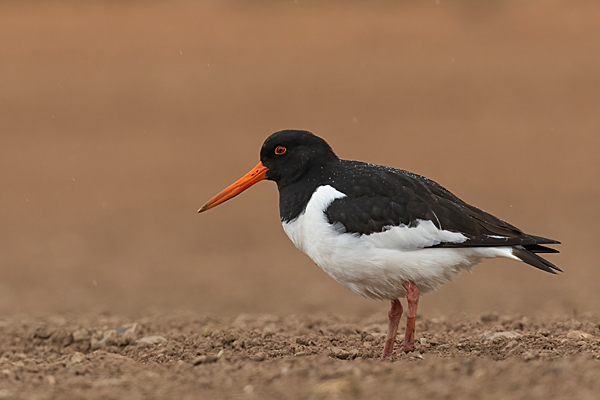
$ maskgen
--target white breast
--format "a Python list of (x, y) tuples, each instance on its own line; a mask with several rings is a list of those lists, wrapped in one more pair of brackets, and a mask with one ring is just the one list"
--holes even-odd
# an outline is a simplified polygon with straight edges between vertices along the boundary
[(329, 224), (324, 212), (335, 199), (346, 197), (343, 193), (328, 185), (318, 187), (313, 194), (304, 212), (294, 220), (283, 224), (283, 228), (296, 247), (303, 251), (321, 268), (329, 275), (344, 286), (365, 297), (376, 299), (394, 299), (406, 296), (402, 283), (410, 280), (418, 285), (422, 293), (434, 290), (458, 274), (461, 269), (469, 269), (484, 258), (505, 257), (516, 259), (512, 254), (511, 247), (481, 248), (425, 248), (443, 242), (460, 243), (466, 241), (466, 237), (460, 233), (439, 229), (430, 221), (420, 221), (415, 227), (401, 226), (390, 227), (383, 232), (365, 235), (346, 233), (342, 224)]

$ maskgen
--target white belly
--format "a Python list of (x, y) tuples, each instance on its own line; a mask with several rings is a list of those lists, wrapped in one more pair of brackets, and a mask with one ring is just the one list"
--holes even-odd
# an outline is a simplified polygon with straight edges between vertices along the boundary
[(408, 281), (416, 283), (422, 293), (434, 290), (457, 275), (463, 269), (469, 269), (484, 258), (505, 257), (516, 259), (512, 254), (512, 247), (482, 248), (423, 248), (442, 242), (460, 243), (468, 239), (462, 234), (438, 229), (431, 221), (422, 221), (415, 227), (399, 226), (390, 228), (384, 232), (367, 235), (344, 233), (344, 227), (329, 224), (324, 211), (336, 199), (346, 196), (331, 186), (321, 186), (313, 194), (304, 213), (290, 223), (283, 223), (283, 228), (296, 247), (303, 251), (321, 268), (334, 279), (351, 290), (365, 297), (375, 299), (394, 299), (406, 296), (402, 283)]

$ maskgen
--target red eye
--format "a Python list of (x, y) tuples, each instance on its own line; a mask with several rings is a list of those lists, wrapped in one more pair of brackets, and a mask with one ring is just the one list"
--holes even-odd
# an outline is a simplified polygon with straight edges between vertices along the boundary
[(274, 151), (276, 155), (281, 155), (285, 154), (287, 150), (286, 147), (282, 146), (277, 146)]

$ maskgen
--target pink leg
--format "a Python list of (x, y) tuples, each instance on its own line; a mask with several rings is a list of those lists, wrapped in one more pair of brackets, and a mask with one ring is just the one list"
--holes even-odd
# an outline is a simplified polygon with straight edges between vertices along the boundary
[(406, 296), (408, 304), (407, 317), (407, 325), (405, 335), (405, 339), (403, 344), (398, 352), (402, 351), (406, 353), (414, 351), (415, 325), (420, 292), (418, 287), (413, 281), (408, 281), (403, 284), (403, 286), (406, 290)]
[(398, 299), (396, 299), (391, 301), (391, 308), (388, 314), (389, 322), (387, 335), (383, 351), (381, 358), (382, 360), (388, 357), (392, 354), (395, 342), (399, 324), (403, 311), (402, 305)]

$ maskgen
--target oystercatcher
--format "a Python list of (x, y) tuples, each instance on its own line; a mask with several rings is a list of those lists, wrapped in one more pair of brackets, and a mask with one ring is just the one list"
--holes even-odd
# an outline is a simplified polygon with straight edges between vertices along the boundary
[(331, 277), (352, 291), (368, 298), (390, 300), (389, 323), (382, 359), (392, 355), (399, 323), (403, 310), (399, 299), (406, 296), (408, 306), (405, 339), (399, 351), (409, 352), (414, 350), (415, 323), (419, 296), (437, 288), (485, 258), (503, 257), (524, 262), (546, 272), (555, 273), (562, 270), (537, 254), (559, 252), (544, 245), (561, 243), (555, 240), (527, 234), (516, 227), (463, 201), (439, 184), (427, 178), (407, 171), (379, 165), (340, 159), (323, 139), (307, 131), (297, 130), (283, 130), (270, 135), (261, 147), (259, 164), (244, 176), (208, 201), (198, 212), (206, 211), (232, 198), (261, 180), (274, 180), (278, 186), (280, 215), (284, 230), (296, 247), (304, 252)]

